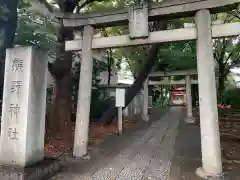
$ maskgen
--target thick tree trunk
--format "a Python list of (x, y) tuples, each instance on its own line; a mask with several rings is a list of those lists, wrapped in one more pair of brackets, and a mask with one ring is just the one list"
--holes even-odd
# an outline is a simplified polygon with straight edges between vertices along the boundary
[(107, 65), (108, 67), (107, 66), (108, 76), (108, 83), (106, 84), (110, 85), (111, 81), (111, 77), (112, 69), (111, 70), (112, 66), (112, 59), (111, 61), (112, 57), (111, 48), (108, 53)]
[(192, 103), (194, 108), (196, 105), (197, 100), (198, 102), (198, 85), (194, 84), (192, 86)]
[(62, 130), (66, 129), (71, 122), (71, 75), (69, 72), (69, 74), (63, 77), (64, 78), (60, 80), (56, 80), (54, 95), (52, 102), (51, 110), (50, 114), (49, 123), (49, 128), (52, 130)]
[(161, 93), (159, 89), (158, 88), (156, 89), (155, 87), (155, 90), (153, 94), (153, 102), (156, 102), (160, 97), (160, 93)]
[[(72, 85), (72, 78), (71, 74), (72, 66), (72, 52), (65, 52), (65, 40), (71, 40), (74, 38), (73, 33), (73, 29), (68, 28), (64, 28), (62, 23), (58, 33), (58, 51), (56, 60), (53, 64), (49, 64), (49, 70), (55, 79), (56, 84), (56, 88), (53, 102), (51, 107), (50, 114), (50, 118), (48, 119), (48, 123), (51, 129), (55, 132), (63, 130), (71, 124), (71, 107)], [(72, 13), (77, 5), (77, 1), (57, 1), (60, 8), (61, 12), (68, 13)]]
[(160, 105), (162, 108), (163, 104), (163, 87), (164, 86), (160, 85)]
[(221, 65), (220, 63), (219, 68), (219, 73), (218, 86), (218, 90), (217, 95), (218, 93), (218, 99), (219, 103), (221, 103), (223, 94), (225, 89), (225, 82), (226, 78), (225, 73), (224, 65)]
[(51, 107), (50, 111), (50, 115), (48, 121), (48, 128), (55, 132), (63, 130), (67, 128), (71, 123), (71, 107), (72, 85), (72, 78), (71, 74), (72, 64), (72, 53), (70, 52), (65, 52), (65, 40), (69, 39), (73, 39), (73, 30), (69, 29), (65, 29), (62, 25), (59, 31), (58, 37), (59, 47), (59, 52), (58, 52), (56, 61), (52, 64), (49, 64), (49, 70), (50, 72), (53, 76), (55, 80), (55, 87), (54, 96)]
[[(141, 89), (143, 84), (148, 76), (156, 60), (158, 52), (159, 46), (160, 45), (156, 44), (152, 46), (149, 52), (149, 55), (147, 59), (145, 64), (133, 84), (127, 91), (125, 97), (125, 107), (129, 104), (140, 90)], [(100, 121), (99, 122), (103, 124), (108, 123), (117, 115), (117, 108), (115, 107), (110, 107), (104, 114), (100, 119)]]
[(17, 14), (18, 0), (10, 0), (12, 1), (6, 0), (1, 0), (0, 5), (0, 74), (0, 84), (2, 87), (4, 80), (4, 74), (3, 76), (4, 70), (4, 66), (6, 49), (8, 48), (12, 48), (14, 43), (14, 39), (17, 26)]
[(219, 74), (218, 85), (218, 97), (219, 103), (221, 103), (223, 95), (225, 88), (225, 79), (224, 75)]

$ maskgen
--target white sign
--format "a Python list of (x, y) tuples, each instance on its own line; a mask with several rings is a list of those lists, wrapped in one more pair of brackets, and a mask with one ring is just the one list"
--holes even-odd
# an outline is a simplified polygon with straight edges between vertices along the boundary
[(119, 88), (117, 88), (116, 91), (116, 107), (124, 107), (125, 105), (125, 89)]

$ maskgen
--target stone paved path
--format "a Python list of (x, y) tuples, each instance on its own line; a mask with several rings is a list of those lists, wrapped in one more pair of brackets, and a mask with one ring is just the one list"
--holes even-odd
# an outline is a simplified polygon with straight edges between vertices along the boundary
[[(66, 169), (51, 179), (52, 180), (169, 180), (171, 162), (174, 151), (174, 146), (178, 128), (179, 121), (183, 118), (184, 114), (182, 108), (178, 107), (172, 107), (167, 114), (166, 114), (160, 119), (154, 122), (147, 128), (137, 131), (130, 136), (126, 142), (119, 140), (119, 144), (123, 143), (128, 144), (117, 153), (108, 155), (99, 153), (100, 157), (91, 162), (82, 162), (82, 165), (79, 165), (79, 171), (73, 171), (79, 163), (75, 163), (75, 167), (73, 166)], [(113, 151), (114, 147), (112, 147)]]

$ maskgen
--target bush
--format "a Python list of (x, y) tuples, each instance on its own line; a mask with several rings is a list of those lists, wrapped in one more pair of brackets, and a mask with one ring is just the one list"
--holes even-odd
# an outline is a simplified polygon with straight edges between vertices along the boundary
[(90, 116), (91, 121), (98, 121), (98, 120), (108, 108), (114, 104), (114, 98), (110, 97), (107, 96), (104, 91), (98, 90), (100, 89), (96, 89), (92, 91), (91, 105)]
[(230, 105), (234, 108), (240, 108), (240, 88), (232, 88), (234, 89), (229, 89), (224, 92), (222, 100), (223, 104)]

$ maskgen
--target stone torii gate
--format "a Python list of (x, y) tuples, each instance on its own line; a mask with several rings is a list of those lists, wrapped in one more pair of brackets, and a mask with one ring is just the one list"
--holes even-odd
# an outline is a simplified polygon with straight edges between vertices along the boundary
[(144, 84), (144, 89), (143, 114), (144, 117), (147, 117), (148, 113), (148, 100), (147, 102), (148, 96), (148, 85), (171, 85), (175, 84), (184, 85), (186, 86), (187, 106), (187, 112), (186, 123), (194, 123), (195, 121), (192, 112), (192, 96), (191, 84), (198, 84), (198, 80), (191, 80), (191, 75), (197, 75), (197, 70), (180, 70), (182, 71), (164, 72), (156, 72), (149, 74), (149, 77), (160, 77), (179, 76), (185, 76), (185, 80), (175, 81), (165, 80), (165, 79), (161, 81), (151, 81), (147, 79)]
[[(235, 36), (240, 34), (240, 23), (218, 24), (212, 25), (211, 18), (211, 13), (216, 13), (230, 10), (238, 7), (240, 0), (167, 0), (148, 8), (147, 4), (129, 10), (125, 9), (113, 12), (77, 14), (70, 14), (58, 15), (63, 21), (64, 26), (68, 28), (83, 28), (83, 37), (80, 39), (66, 41), (65, 46), (65, 51), (82, 51), (82, 57), (79, 88), (79, 94), (76, 123), (73, 156), (82, 157), (87, 154), (89, 116), (90, 111), (92, 68), (93, 68), (92, 49), (112, 48), (137, 45), (159, 43), (189, 40), (197, 40), (197, 64), (199, 88), (200, 115), (201, 127), (202, 168), (197, 169), (197, 174), (204, 178), (209, 177), (218, 177), (222, 175), (222, 167), (220, 145), (216, 91), (213, 50), (212, 43), (212, 39), (222, 37)], [(172, 18), (189, 17), (195, 16), (195, 27), (151, 32), (148, 31), (148, 22), (158, 19), (162, 19), (167, 20)], [(93, 38), (94, 32), (94, 28), (98, 28), (117, 25), (125, 25), (129, 23), (130, 35), (117, 36)]]

